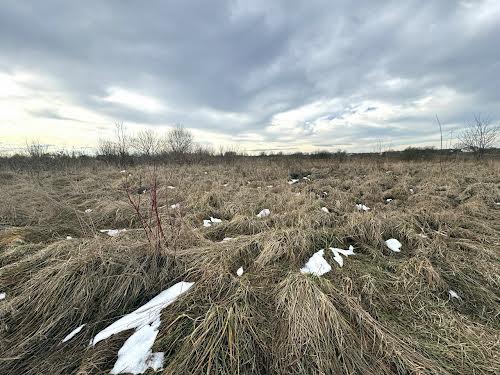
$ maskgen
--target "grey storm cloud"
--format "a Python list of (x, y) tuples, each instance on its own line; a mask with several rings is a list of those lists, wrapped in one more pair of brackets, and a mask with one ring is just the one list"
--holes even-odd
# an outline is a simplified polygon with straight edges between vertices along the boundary
[[(154, 125), (181, 123), (190, 128), (211, 131), (237, 138), (246, 134), (259, 134), (259, 142), (273, 142), (276, 148), (287, 147), (279, 142), (290, 143), (289, 148), (294, 150), (298, 141), (290, 142), (291, 135), (271, 130), (281, 120), (279, 115), (314, 103), (336, 102), (331, 108), (326, 105), (304, 116), (299, 115), (289, 126), (297, 130), (297, 137), (313, 145), (326, 144), (324, 136), (332, 136), (332, 144), (356, 145), (359, 139), (371, 140), (382, 137), (404, 139), (415, 137), (423, 140), (435, 138), (434, 114), (439, 113), (449, 131), (469, 120), (474, 112), (486, 113), (495, 121), (500, 118), (498, 83), (500, 72), (500, 50), (497, 46), (500, 33), (500, 8), (496, 1), (446, 1), (432, 2), (410, 1), (217, 1), (99, 1), (71, 2), (62, 0), (30, 1), (5, 0), (0, 3), (0, 72), (11, 72), (17, 69), (34, 72), (55, 82), (53, 89), (81, 107), (121, 120)], [(116, 87), (154, 98), (165, 105), (165, 110), (148, 112), (103, 99)], [(436, 96), (436, 92), (442, 93), (441, 100), (432, 105), (420, 104), (418, 110), (411, 110), (420, 99)], [(31, 115), (44, 117), (63, 118), (55, 108), (47, 108)], [(377, 116), (381, 108), (380, 103), (396, 108), (396, 112)], [(397, 114), (397, 108), (407, 108), (405, 113)], [(358, 116), (372, 116), (360, 121)]]

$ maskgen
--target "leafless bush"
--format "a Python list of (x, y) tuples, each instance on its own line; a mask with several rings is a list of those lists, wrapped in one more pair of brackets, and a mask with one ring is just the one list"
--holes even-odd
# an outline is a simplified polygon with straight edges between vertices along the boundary
[(145, 129), (147, 130), (140, 131), (136, 136), (131, 139), (131, 144), (132, 148), (136, 150), (139, 154), (149, 157), (157, 154), (160, 148), (160, 143), (159, 139), (157, 135), (154, 131), (150, 129)]
[(492, 123), (490, 119), (482, 119), (480, 115), (474, 115), (474, 122), (468, 124), (467, 128), (458, 136), (459, 142), (461, 148), (474, 153), (479, 159), (483, 156), (487, 149), (491, 148), (494, 146), (500, 131), (500, 126)]
[(26, 141), (26, 151), (29, 157), (34, 158), (40, 158), (48, 153), (48, 145), (42, 144), (37, 140), (31, 140), (30, 142)]
[(193, 137), (192, 133), (181, 125), (177, 125), (177, 126), (169, 131), (167, 135), (167, 143), (168, 147), (173, 153), (178, 154), (184, 154), (192, 152), (193, 148)]

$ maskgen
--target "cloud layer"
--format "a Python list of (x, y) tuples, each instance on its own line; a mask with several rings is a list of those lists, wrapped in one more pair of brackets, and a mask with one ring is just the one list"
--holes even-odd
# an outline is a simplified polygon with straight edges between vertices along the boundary
[(191, 128), (200, 141), (227, 144), (238, 143), (249, 152), (265, 149), (288, 151), (328, 149), (371, 150), (381, 141), (387, 146), (400, 147), (416, 144), (437, 144), (436, 113), (445, 124), (446, 134), (456, 131), (476, 113), (482, 113), (495, 120), (500, 119), (497, 79), (500, 75), (500, 49), (496, 48), (500, 31), (500, 4), (496, 1), (384, 2), (362, 1), (219, 1), (147, 2), (90, 0), (85, 2), (4, 0), (0, 8), (0, 142), (13, 143), (36, 135), (56, 144), (93, 145), (98, 137), (109, 133), (114, 121), (124, 121), (132, 130), (147, 126), (162, 129), (177, 122)]

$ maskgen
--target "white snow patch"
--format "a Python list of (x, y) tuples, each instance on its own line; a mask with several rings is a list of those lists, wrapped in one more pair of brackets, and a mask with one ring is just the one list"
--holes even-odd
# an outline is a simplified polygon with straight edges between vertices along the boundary
[(449, 290), (448, 292), (450, 299), (456, 298), (454, 299), (462, 300), (462, 299), (458, 294), (458, 293), (453, 290)]
[(222, 222), (222, 220), (218, 218), (210, 217), (210, 219), (204, 219), (203, 222), (203, 226), (206, 227), (211, 227), (213, 223), (214, 224)]
[(385, 241), (385, 242), (388, 248), (395, 252), (400, 252), (400, 249), (402, 245), (397, 239), (392, 238)]
[(329, 213), (329, 209), (326, 207), (322, 207), (321, 210), (327, 213)]
[(339, 254), (341, 254), (347, 257), (351, 255), (355, 255), (354, 251), (352, 250), (354, 249), (352, 245), (350, 245), (348, 250), (346, 250), (338, 248), (330, 248), (334, 256), (334, 259), (339, 265), (341, 268), (343, 265), (343, 259), (341, 255)]
[(107, 327), (98, 333), (91, 342), (91, 345), (94, 346), (99, 342), (115, 334), (132, 328), (139, 329), (160, 319), (160, 314), (163, 309), (172, 303), (182, 294), (188, 291), (194, 284), (194, 282), (178, 282), (178, 283), (167, 289), (162, 292), (145, 304), (134, 311), (124, 316)]
[(366, 211), (370, 210), (370, 208), (363, 204), (356, 204), (356, 209), (357, 207), (358, 211)]
[(123, 229), (101, 229), (100, 231), (101, 233), (105, 233), (110, 236), (113, 237), (117, 236), (123, 232), (125, 232), (128, 230), (125, 228)]
[(290, 179), (292, 180), (288, 181), (288, 184), (292, 185), (293, 184), (297, 183), (299, 180), (300, 179)]
[(87, 209), (86, 208), (84, 212), (87, 213), (87, 214), (92, 212), (92, 209), (88, 208)]
[(0, 295), (0, 300), (2, 300), (6, 298), (6, 293), (5, 292), (1, 292)]
[(320, 276), (330, 271), (331, 267), (328, 262), (324, 258), (324, 249), (322, 249), (317, 252), (313, 254), (304, 267), (300, 269), (301, 273), (309, 274), (310, 273), (315, 275)]
[(170, 207), (173, 209), (179, 209), (180, 207), (180, 203), (175, 203), (177, 204), (172, 204)]
[(169, 189), (175, 189), (175, 187), (170, 185), (166, 187)]
[(66, 336), (65, 337), (61, 342), (62, 343), (66, 342), (70, 340), (80, 332), (86, 325), (87, 324), (83, 324), (75, 329)]
[(238, 268), (237, 272), (236, 272), (238, 276), (242, 276), (244, 272), (243, 267), (239, 267), (241, 268)]
[(155, 341), (160, 323), (159, 315), (156, 320), (150, 324), (147, 324), (135, 331), (125, 342), (118, 352), (118, 357), (113, 368), (110, 372), (112, 374), (119, 374), (123, 373), (140, 374), (144, 373), (148, 368), (152, 367), (155, 371), (163, 367), (164, 353), (152, 353), (152, 347)]
[(272, 213), (271, 212), (270, 210), (266, 208), (266, 209), (261, 210), (256, 216), (260, 218), (263, 218), (268, 216)]

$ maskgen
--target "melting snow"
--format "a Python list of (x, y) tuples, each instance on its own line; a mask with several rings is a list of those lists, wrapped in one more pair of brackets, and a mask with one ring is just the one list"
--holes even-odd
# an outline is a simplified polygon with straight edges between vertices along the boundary
[(86, 325), (87, 324), (83, 324), (75, 329), (66, 336), (65, 337), (61, 342), (62, 343), (66, 342), (70, 340), (80, 332)]
[(297, 183), (299, 180), (300, 179), (290, 179), (292, 180), (288, 181), (288, 184), (291, 184), (289, 185)]
[(341, 268), (343, 265), (343, 259), (340, 254), (341, 254), (347, 257), (351, 255), (355, 255), (354, 251), (352, 250), (354, 249), (352, 245), (350, 245), (348, 250), (346, 250), (338, 248), (331, 248), (329, 249), (333, 252), (334, 258), (334, 259), (339, 265)]
[(259, 214), (256, 215), (257, 217), (262, 218), (269, 216), (271, 213), (269, 209), (264, 209), (260, 211)]
[(357, 207), (358, 211), (366, 211), (370, 210), (370, 208), (363, 204), (356, 204), (356, 209)]
[(107, 327), (98, 333), (91, 342), (91, 345), (94, 346), (99, 342), (108, 338), (117, 333), (134, 328), (139, 329), (147, 325), (150, 325), (158, 319), (159, 322), (161, 310), (173, 303), (182, 294), (188, 291), (194, 284), (193, 282), (180, 282), (165, 290), (145, 304), (134, 311), (124, 316)]
[(236, 271), (238, 272), (236, 272), (238, 276), (242, 276), (244, 272), (243, 267), (241, 267)]
[(124, 228), (125, 229), (101, 229), (100, 231), (101, 233), (105, 233), (110, 236), (113, 237), (118, 236), (120, 233), (125, 232), (128, 230)]
[(322, 207), (321, 210), (327, 213), (329, 213), (329, 211), (327, 207)]
[(386, 244), (388, 248), (395, 252), (400, 252), (400, 249), (402, 245), (397, 239), (392, 238), (390, 239), (385, 241)]
[(86, 208), (84, 212), (87, 213), (91, 213), (92, 211), (92, 209), (88, 208), (87, 210)]
[(450, 299), (456, 298), (454, 299), (462, 300), (462, 299), (458, 294), (458, 293), (453, 290), (449, 290), (448, 292)]
[(0, 294), (0, 300), (2, 300), (6, 298), (6, 293), (2, 292)]
[(300, 272), (308, 274), (311, 273), (317, 276), (320, 276), (330, 271), (331, 267), (328, 262), (324, 258), (324, 249), (321, 249), (312, 256), (308, 261), (302, 269), (301, 267)]

